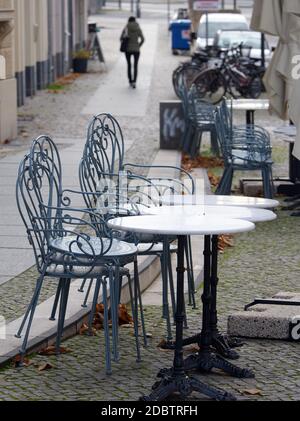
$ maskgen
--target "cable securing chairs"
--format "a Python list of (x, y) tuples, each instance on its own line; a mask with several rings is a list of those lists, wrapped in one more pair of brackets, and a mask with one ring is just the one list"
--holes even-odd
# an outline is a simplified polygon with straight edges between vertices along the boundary
[(135, 245), (115, 239), (112, 232), (108, 228), (105, 220), (94, 208), (84, 209), (72, 207), (71, 194), (90, 195), (86, 192), (78, 192), (62, 189), (62, 177), (60, 157), (56, 145), (48, 136), (41, 136), (33, 142), (30, 152), (22, 161), (19, 168), (16, 189), (17, 206), (27, 231), (28, 239), (33, 249), (39, 275), (32, 299), (16, 336), (20, 339), (26, 325), (25, 334), (20, 352), (23, 359), (26, 352), (30, 331), (42, 286), (45, 278), (54, 278), (58, 280), (58, 287), (52, 317), (54, 319), (56, 308), (59, 304), (59, 314), (57, 328), (56, 350), (59, 354), (61, 339), (63, 332), (71, 280), (76, 279), (94, 279), (96, 283), (93, 304), (93, 310), (95, 308), (101, 287), (104, 312), (105, 358), (107, 374), (111, 374), (111, 363), (110, 340), (108, 317), (108, 286), (110, 291), (110, 296), (112, 324), (112, 347), (114, 358), (118, 360), (117, 335), (117, 327), (118, 323), (116, 319), (118, 299), (115, 295), (115, 284), (119, 277), (127, 277), (130, 288), (131, 303), (134, 320), (135, 336), (138, 360), (140, 360), (136, 299), (133, 295), (129, 271), (124, 266), (123, 262), (133, 261), (137, 251)]

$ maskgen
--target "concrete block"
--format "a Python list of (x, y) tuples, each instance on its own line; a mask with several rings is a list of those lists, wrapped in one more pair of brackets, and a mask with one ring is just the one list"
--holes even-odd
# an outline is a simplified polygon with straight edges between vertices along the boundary
[[(290, 324), (296, 317), (300, 317), (300, 306), (294, 305), (296, 306), (290, 305), (258, 304), (248, 309), (247, 311), (234, 313), (228, 317), (228, 332), (230, 335), (251, 338), (257, 338), (286, 340), (290, 340)], [(283, 301), (285, 300), (290, 301), (300, 302), (300, 293), (281, 292), (270, 298), (273, 299)]]

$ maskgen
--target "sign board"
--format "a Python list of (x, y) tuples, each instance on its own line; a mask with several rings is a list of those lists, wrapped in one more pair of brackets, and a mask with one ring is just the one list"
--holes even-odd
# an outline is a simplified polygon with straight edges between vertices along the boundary
[(218, 0), (196, 0), (194, 1), (194, 5), (193, 7), (194, 11), (215, 11), (219, 9), (220, 7), (220, 1)]
[(164, 101), (160, 103), (160, 148), (168, 150), (178, 150), (180, 147), (182, 138), (184, 134), (185, 130), (185, 123), (183, 109), (181, 101)]

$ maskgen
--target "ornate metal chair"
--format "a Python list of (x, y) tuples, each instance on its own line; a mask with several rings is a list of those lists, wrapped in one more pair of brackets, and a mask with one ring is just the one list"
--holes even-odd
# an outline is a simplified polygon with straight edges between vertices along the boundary
[(59, 284), (55, 301), (59, 308), (56, 345), (57, 354), (60, 350), (60, 343), (63, 332), (71, 279), (92, 279), (96, 281), (92, 314), (96, 305), (101, 287), (104, 307), (105, 359), (107, 374), (111, 373), (110, 339), (108, 319), (108, 310), (107, 297), (109, 284), (111, 305), (113, 350), (114, 357), (118, 360), (117, 337), (117, 328), (118, 322), (116, 318), (118, 301), (115, 295), (115, 284), (117, 279), (124, 276), (128, 278), (130, 288), (131, 302), (135, 323), (134, 325), (138, 360), (140, 359), (136, 298), (133, 297), (130, 275), (128, 269), (124, 268), (124, 261), (133, 261), (137, 251), (134, 245), (115, 239), (112, 232), (108, 228), (105, 219), (93, 209), (80, 209), (72, 207), (71, 194), (82, 194), (82, 192), (62, 190), (61, 177), (61, 164), (58, 151), (52, 140), (46, 136), (41, 136), (33, 142), (30, 152), (20, 164), (16, 187), (17, 205), (26, 229), (29, 241), (33, 248), (39, 275), (32, 299), (16, 337), (20, 338), (26, 325), (26, 329), (20, 353), (23, 359), (27, 349), (28, 340), (33, 319), (42, 286), (45, 278), (58, 278)]
[(269, 133), (259, 126), (239, 126), (237, 127), (232, 124), (232, 118), (228, 112), (227, 106), (224, 100), (223, 106), (215, 112), (216, 125), (225, 165), (225, 169), (219, 186), (216, 193), (222, 195), (230, 195), (233, 179), (234, 171), (255, 171), (260, 170), (262, 173), (264, 192), (265, 198), (273, 198), (274, 192), (272, 173), (272, 151)]
[[(147, 178), (137, 174), (131, 170), (151, 168), (154, 167), (130, 164), (124, 164), (124, 141), (122, 131), (117, 121), (110, 114), (100, 114), (94, 118), (89, 126), (87, 140), (82, 160), (80, 164), (80, 182), (82, 190), (88, 190), (98, 192), (94, 198), (87, 198), (86, 206), (93, 206), (95, 200), (99, 200), (99, 193), (105, 196), (107, 192), (107, 187), (112, 181), (115, 189), (112, 195), (120, 198), (126, 196), (127, 209), (121, 211), (119, 206), (117, 211), (105, 205), (103, 200), (103, 212), (106, 212), (106, 217), (120, 215), (124, 216), (139, 213), (140, 208), (132, 209), (132, 203), (144, 204), (146, 206), (153, 204), (153, 195), (158, 199), (164, 194), (172, 192), (183, 192), (186, 187), (181, 180), (165, 178)], [(170, 253), (177, 251), (177, 247), (160, 237), (139, 235), (132, 238), (125, 236), (126, 241), (133, 241), (138, 247), (138, 255), (157, 255), (161, 260), (163, 284), (163, 316), (167, 322), (167, 339), (172, 340), (171, 326), (169, 314), (168, 293), (169, 285), (171, 295), (172, 307), (175, 313), (175, 300)], [(194, 293), (195, 288), (192, 270), (192, 260), (190, 249), (187, 247), (189, 285), (191, 290), (189, 296), (191, 304), (195, 305)], [(127, 180), (124, 188), (119, 181), (121, 175)], [(189, 174), (188, 177), (192, 192), (194, 188), (193, 181)], [(174, 167), (159, 167), (169, 169)]]

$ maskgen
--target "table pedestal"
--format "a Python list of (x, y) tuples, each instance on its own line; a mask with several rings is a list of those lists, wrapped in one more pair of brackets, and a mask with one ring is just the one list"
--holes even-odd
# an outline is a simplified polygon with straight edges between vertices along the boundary
[[(161, 370), (158, 376), (160, 380), (154, 384), (152, 393), (148, 396), (144, 396), (141, 400), (146, 401), (160, 401), (164, 400), (175, 393), (179, 393), (180, 397), (187, 398), (193, 392), (199, 392), (213, 399), (221, 401), (236, 400), (232, 394), (207, 385), (195, 378), (188, 376), (186, 372), (183, 355), (183, 339), (184, 309), (184, 272), (185, 274), (184, 260), (185, 236), (178, 236), (178, 254), (177, 277), (177, 305), (175, 318), (176, 326), (176, 341), (173, 368)], [(204, 295), (204, 304), (209, 303), (210, 275), (210, 271), (206, 270), (205, 277), (205, 284), (209, 286)], [(205, 325), (209, 331), (209, 315), (210, 309), (206, 304), (203, 311), (204, 315)], [(203, 336), (206, 350), (210, 347), (210, 336), (209, 332)], [(209, 244), (209, 249), (206, 254), (210, 254), (210, 237), (206, 237), (206, 245)], [(208, 325), (206, 322), (208, 316)]]
[[(210, 280), (210, 299), (209, 306), (210, 310), (209, 317), (205, 319), (210, 321), (210, 343), (220, 356), (230, 359), (235, 360), (239, 358), (239, 354), (231, 348), (241, 347), (244, 343), (237, 338), (232, 338), (219, 332), (218, 328), (217, 305), (217, 288), (219, 280), (218, 275), (218, 236), (213, 236), (212, 239), (212, 251), (211, 251), (209, 242), (211, 237), (207, 237), (207, 244), (208, 250), (205, 262), (205, 267), (209, 274), (207, 272), (207, 276)], [(226, 372), (238, 377), (254, 377), (254, 374), (248, 370), (244, 370), (227, 363), (225, 368), (225, 360), (221, 358), (221, 362), (217, 362), (216, 358), (212, 358), (214, 361), (214, 365), (218, 363), (218, 369), (220, 364), (223, 365)], [(183, 346), (198, 344), (201, 349), (202, 345), (202, 341), (203, 329), (202, 332), (189, 338), (183, 340)], [(175, 346), (174, 341), (165, 345), (165, 349), (174, 349)], [(195, 368), (195, 361), (192, 357), (187, 368), (191, 367)], [(207, 357), (205, 356), (204, 361), (205, 359), (204, 365), (207, 365)]]
[[(215, 345), (217, 338), (219, 343), (225, 346), (225, 341), (219, 339), (223, 337), (219, 333), (217, 327), (217, 311), (216, 307), (217, 299), (217, 287), (218, 279), (217, 275), (218, 249), (218, 236), (213, 236), (212, 241), (210, 236), (205, 236), (204, 259), (204, 289), (202, 297), (203, 305), (203, 311), (202, 332), (198, 336), (198, 342), (200, 349), (198, 353), (190, 356), (185, 361), (185, 368), (187, 371), (194, 370), (205, 372), (209, 372), (215, 369), (220, 369), (233, 377), (242, 378), (254, 378), (255, 376), (251, 370), (240, 368), (232, 364), (220, 356), (215, 354), (212, 349), (212, 338), (215, 337)], [(227, 351), (231, 351), (229, 348)]]

